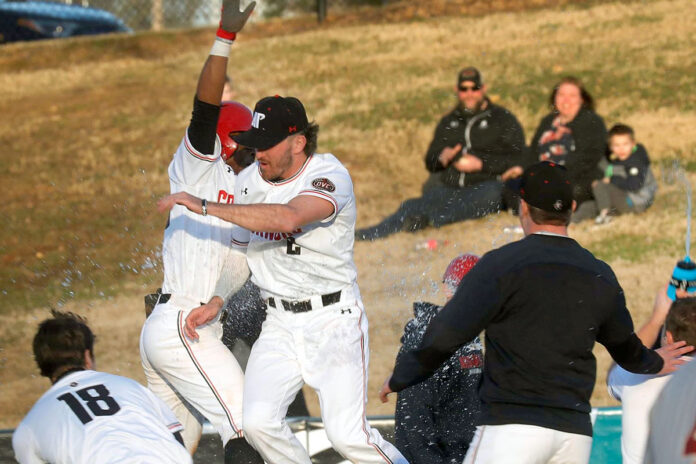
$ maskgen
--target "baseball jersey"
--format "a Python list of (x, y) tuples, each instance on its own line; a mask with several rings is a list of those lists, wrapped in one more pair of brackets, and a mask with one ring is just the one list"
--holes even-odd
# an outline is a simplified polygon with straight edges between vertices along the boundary
[(674, 373), (654, 404), (650, 417), (650, 433), (646, 449), (645, 464), (696, 464), (696, 387), (696, 362), (692, 362), (682, 366)]
[(634, 374), (615, 364), (608, 374), (607, 382), (610, 395), (622, 402), (622, 426), (621, 445), (623, 464), (642, 464), (649, 431), (649, 415), (655, 401), (671, 376), (665, 375), (658, 376), (654, 375)]
[(277, 182), (266, 181), (261, 176), (258, 163), (252, 164), (239, 174), (235, 191), (235, 204), (286, 204), (296, 196), (309, 195), (329, 201), (334, 207), (334, 213), (322, 221), (305, 225), (290, 233), (251, 231), (239, 228), (235, 229), (233, 235), (233, 245), (247, 248), (247, 259), (254, 283), (260, 287), (262, 298), (274, 296), (292, 299), (301, 299), (309, 296), (332, 293), (355, 283), (357, 275), (353, 259), (354, 230), (356, 217), (356, 207), (351, 177), (345, 167), (331, 154), (314, 154), (309, 156), (299, 171), (291, 177)]
[(181, 431), (183, 427), (163, 402), (147, 389), (131, 379), (92, 370), (85, 370), (66, 375), (56, 383), (40, 398), (20, 424), (13, 435), (13, 446), (16, 458), (20, 464), (29, 464), (49, 462), (54, 464), (107, 463), (192, 463), (191, 458), (185, 447), (176, 440), (172, 433)]
[[(180, 205), (175, 205), (170, 212), (167, 226), (165, 230), (162, 250), (164, 269), (163, 293), (187, 295), (195, 301), (206, 302), (212, 297), (219, 276), (231, 246), (232, 230), (237, 226), (212, 216), (202, 216), (192, 212)], [(185, 191), (195, 196), (212, 202), (233, 203), (234, 199), (235, 174), (231, 167), (227, 166), (220, 156), (221, 145), (216, 135), (214, 155), (206, 155), (199, 152), (190, 144), (187, 132), (173, 157), (168, 169), (171, 193)]]

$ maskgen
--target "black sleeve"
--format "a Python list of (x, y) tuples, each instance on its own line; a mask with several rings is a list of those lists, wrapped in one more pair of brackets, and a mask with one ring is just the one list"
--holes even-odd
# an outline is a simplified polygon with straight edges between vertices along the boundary
[(460, 135), (457, 130), (450, 127), (449, 123), (450, 119), (450, 114), (441, 119), (437, 126), (432, 140), (426, 153), (425, 160), (426, 169), (430, 172), (438, 172), (446, 169), (439, 161), (439, 156), (443, 149), (447, 147), (455, 147), (459, 142)]
[(575, 152), (573, 156), (569, 156), (566, 161), (566, 167), (572, 180), (576, 182), (580, 179), (599, 178), (599, 170), (598, 166), (599, 162), (606, 152), (606, 140), (607, 132), (604, 122), (600, 116), (588, 110), (582, 110), (575, 119), (578, 120), (570, 123), (575, 144)]
[[(503, 109), (499, 112), (500, 122), (500, 136), (497, 142), (494, 146), (488, 147), (488, 153), (480, 155), (482, 162), (482, 167), (481, 172), (493, 175), (498, 175), (503, 173), (510, 167), (523, 164), (523, 157), (525, 146), (525, 142), (524, 133), (522, 127), (514, 115), (507, 110)], [(476, 156), (476, 153), (471, 153)]]
[(396, 365), (389, 384), (391, 390), (397, 392), (426, 379), (461, 346), (467, 344), (482, 331), (499, 310), (501, 301), (494, 262), (484, 256), (462, 280), (454, 296), (433, 319), (425, 332), (423, 340), (417, 350), (401, 352), (396, 361)]
[(180, 431), (177, 431), (173, 433), (173, 435), (177, 442), (178, 442), (183, 446), (185, 447), (184, 441)]
[(201, 101), (195, 96), (194, 100), (192, 116), (188, 130), (188, 138), (194, 149), (203, 154), (210, 155), (214, 153), (217, 125), (220, 110), (220, 106), (207, 103)]
[(613, 359), (622, 367), (630, 372), (641, 374), (655, 374), (663, 368), (663, 360), (656, 352), (645, 347), (635, 333), (633, 323), (629, 312), (626, 306), (623, 291), (617, 293), (615, 308), (611, 316), (600, 326), (597, 341), (606, 347)]

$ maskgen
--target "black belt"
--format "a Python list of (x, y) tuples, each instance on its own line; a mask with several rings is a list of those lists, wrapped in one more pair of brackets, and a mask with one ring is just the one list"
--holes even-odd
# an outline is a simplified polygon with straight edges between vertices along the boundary
[[(291, 312), (298, 313), (311, 311), (313, 309), (311, 300), (292, 301), (281, 299), (280, 301), (284, 309)], [(321, 295), (322, 305), (326, 306), (340, 302), (341, 290), (330, 294)], [(276, 308), (276, 304), (275, 299), (272, 297), (267, 300), (269, 307)]]

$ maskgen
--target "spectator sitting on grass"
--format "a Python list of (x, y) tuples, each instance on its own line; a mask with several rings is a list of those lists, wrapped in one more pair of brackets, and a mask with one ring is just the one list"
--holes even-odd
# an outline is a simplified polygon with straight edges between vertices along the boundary
[(623, 124), (616, 124), (609, 130), (608, 137), (609, 159), (600, 161), (600, 166), (604, 171), (604, 178), (600, 181), (593, 182), (593, 192), (599, 214), (594, 221), (598, 224), (604, 224), (609, 222), (612, 214), (623, 214), (631, 212), (643, 212), (653, 203), (657, 188), (657, 183), (650, 167), (650, 162), (645, 146), (636, 143), (633, 128)]
[(576, 77), (564, 77), (554, 88), (550, 97), (551, 112), (541, 120), (530, 145), (530, 156), (535, 158), (535, 161), (549, 161), (566, 167), (573, 187), (573, 198), (577, 204), (577, 208), (572, 217), (573, 222), (594, 218), (597, 214), (592, 191), (592, 183), (603, 177), (598, 165), (606, 151), (606, 129), (603, 119), (594, 111), (594, 99)]
[[(622, 403), (622, 433), (621, 444), (623, 464), (642, 464), (649, 432), (649, 416), (653, 405), (672, 375), (647, 375), (631, 373), (614, 364), (610, 369), (607, 380), (610, 395)], [(663, 324), (665, 329), (661, 345), (669, 344), (681, 339), (690, 345), (696, 345), (696, 298), (686, 296), (686, 291), (678, 291), (678, 298), (673, 304), (667, 295), (665, 287), (657, 294), (651, 319), (636, 333), (644, 345), (650, 347), (656, 343)], [(692, 359), (693, 352), (685, 355), (686, 359)]]
[(503, 182), (509, 178), (520, 175), (525, 141), (522, 127), (514, 115), (504, 107), (494, 104), (486, 95), (487, 88), (478, 69), (469, 66), (458, 73), (456, 92), (458, 101), (456, 107), (439, 121), (425, 157), (426, 168), (432, 173), (423, 187), (423, 196), (405, 201), (397, 211), (374, 226), (356, 230), (356, 240), (374, 240), (402, 231), (416, 231), (430, 226), (437, 227), (456, 222), (481, 217), (500, 210), (503, 206)]

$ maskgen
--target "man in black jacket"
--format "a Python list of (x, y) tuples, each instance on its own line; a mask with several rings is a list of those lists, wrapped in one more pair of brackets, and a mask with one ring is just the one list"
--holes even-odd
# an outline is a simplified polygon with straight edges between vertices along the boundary
[(457, 83), (458, 103), (454, 110), (443, 117), (439, 123), (425, 157), (426, 167), (432, 174), (424, 186), (422, 197), (410, 199), (403, 203), (398, 211), (374, 226), (358, 230), (355, 237), (360, 240), (374, 240), (403, 230), (413, 231), (430, 226), (438, 227), (450, 223), (483, 216), (499, 210), (502, 206), (503, 184), (509, 169), (522, 164), (525, 141), (522, 127), (513, 114), (503, 107), (493, 104), (486, 96), (486, 87), (477, 68), (469, 67), (459, 72)]
[(647, 349), (633, 331), (633, 324), (626, 306), (623, 292), (610, 267), (566, 235), (573, 204), (572, 187), (565, 168), (551, 163), (539, 163), (528, 167), (520, 180), (520, 220), (526, 238), (487, 253), (462, 280), (454, 296), (431, 322), (418, 349), (404, 352), (398, 357), (393, 375), (384, 385), (380, 394), (383, 402), (391, 391), (400, 391), (425, 379), (461, 345), (469, 341), (484, 329), (486, 349), (482, 382), (479, 389), (482, 407), (477, 429), (464, 463), (523, 463), (557, 462), (585, 464), (589, 461), (592, 441), (589, 400), (595, 383), (596, 361), (592, 352), (595, 341), (602, 343), (616, 362), (629, 371), (639, 373), (669, 373), (682, 363), (678, 357), (694, 349), (681, 341), (654, 351)]

